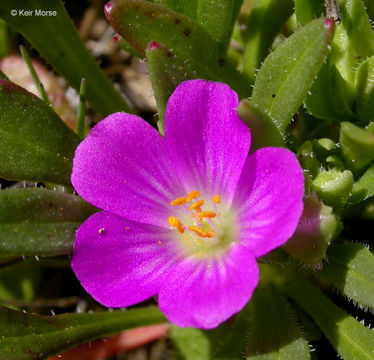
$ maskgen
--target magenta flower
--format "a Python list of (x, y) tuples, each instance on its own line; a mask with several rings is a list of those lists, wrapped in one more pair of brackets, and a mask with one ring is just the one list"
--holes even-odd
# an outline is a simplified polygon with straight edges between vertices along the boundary
[(109, 307), (124, 307), (143, 301), (157, 294), (159, 306), (171, 322), (183, 327), (213, 328), (242, 309), (251, 297), (259, 279), (259, 272), (256, 259), (286, 242), (294, 232), (303, 209), (304, 180), (302, 170), (294, 154), (283, 148), (262, 148), (248, 156), (251, 138), (249, 130), (236, 113), (238, 97), (227, 85), (201, 80), (192, 80), (180, 84), (170, 98), (167, 106), (165, 120), (165, 138), (138, 116), (118, 112), (109, 116), (98, 124), (78, 147), (74, 159), (72, 182), (78, 193), (90, 203), (104, 210), (90, 217), (77, 231), (72, 262), (73, 270), (85, 289), (99, 302)]

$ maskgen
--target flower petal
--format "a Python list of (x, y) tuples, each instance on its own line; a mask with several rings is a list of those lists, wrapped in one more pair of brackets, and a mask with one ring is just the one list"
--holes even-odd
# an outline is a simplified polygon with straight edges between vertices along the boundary
[(230, 249), (221, 259), (210, 259), (188, 258), (176, 266), (164, 280), (159, 293), (159, 304), (160, 308), (171, 322), (182, 327), (195, 327), (209, 329), (217, 326), (242, 309), (251, 297), (259, 279), (259, 270), (254, 257), (248, 249), (237, 244)]
[(263, 255), (285, 243), (292, 235), (296, 228), (303, 209), (304, 179), (303, 172), (295, 155), (287, 149), (270, 147), (257, 150), (249, 156), (243, 170), (232, 205), (238, 215), (238, 224), (240, 224), (240, 241), (258, 257)]
[(78, 230), (74, 247), (72, 262), (72, 268), (84, 288), (99, 302), (109, 307), (124, 307), (140, 302), (154, 295), (159, 291), (160, 285), (172, 261), (176, 260), (176, 250), (173, 246), (171, 231), (166, 229), (150, 225), (133, 222), (104, 211), (95, 214), (85, 221)]
[(208, 196), (219, 194), (226, 198), (226, 202), (230, 202), (234, 193), (244, 163), (249, 151), (251, 138), (249, 128), (241, 121), (236, 112), (238, 101), (237, 94), (224, 84), (201, 80), (190, 80), (179, 85), (170, 98), (167, 104), (165, 119), (165, 128), (166, 140), (170, 155), (175, 165), (175, 170), (187, 188), (199, 190), (203, 189), (209, 192)]
[(136, 116), (124, 113), (116, 113), (109, 116), (93, 128), (91, 132), (79, 146), (76, 151), (73, 164), (72, 183), (77, 192), (86, 200), (96, 206), (132, 220), (160, 226), (168, 227), (167, 219), (170, 215), (169, 210), (170, 201), (181, 193), (179, 186), (173, 175), (172, 168), (168, 159), (165, 141), (159, 133), (143, 120)]

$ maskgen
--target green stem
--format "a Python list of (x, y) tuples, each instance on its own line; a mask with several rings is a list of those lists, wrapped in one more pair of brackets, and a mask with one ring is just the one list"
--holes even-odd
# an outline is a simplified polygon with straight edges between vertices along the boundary
[(77, 115), (77, 133), (79, 137), (83, 139), (85, 136), (85, 120), (86, 108), (85, 104), (86, 94), (87, 83), (85, 78), (82, 78), (80, 86), (80, 98)]
[(32, 64), (32, 62), (28, 53), (25, 47), (21, 45), (20, 46), (20, 51), (23, 58), (29, 70), (35, 84), (43, 101), (48, 105), (51, 106), (51, 104), (45, 91), (44, 87), (39, 78)]

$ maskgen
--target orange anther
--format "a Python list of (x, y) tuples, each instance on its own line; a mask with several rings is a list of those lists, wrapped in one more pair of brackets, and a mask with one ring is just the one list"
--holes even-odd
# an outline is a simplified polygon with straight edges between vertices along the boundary
[(170, 226), (175, 227), (179, 220), (175, 217), (174, 216), (170, 216), (168, 219), (168, 224), (169, 222)]
[(184, 233), (185, 229), (181, 222), (178, 220), (178, 222), (176, 226), (177, 231), (182, 234)]
[(176, 200), (171, 201), (170, 205), (173, 206), (185, 204), (187, 201), (187, 197), (180, 197), (178, 198), (174, 199)]
[(221, 196), (218, 195), (214, 196), (212, 200), (217, 204), (221, 203), (220, 202), (220, 197)]
[(210, 231), (206, 231), (199, 227), (194, 225), (193, 225), (188, 228), (188, 229), (193, 232), (197, 235), (204, 238), (211, 238), (215, 236), (215, 232)]
[(185, 229), (183, 225), (178, 218), (174, 217), (175, 216), (170, 216), (168, 219), (168, 224), (169, 222), (170, 226), (175, 227), (178, 232), (182, 234), (183, 232), (184, 234)]
[(189, 202), (193, 200), (194, 199), (198, 198), (200, 195), (199, 191), (193, 190), (195, 191), (190, 192), (188, 196), (187, 197), (187, 202)]
[(189, 205), (189, 210), (193, 210), (201, 208), (201, 207), (204, 203), (204, 200), (200, 200), (196, 202), (190, 206)]
[(200, 219), (207, 218), (213, 218), (217, 216), (215, 212), (209, 211), (203, 211), (199, 213), (198, 214), (198, 215)]

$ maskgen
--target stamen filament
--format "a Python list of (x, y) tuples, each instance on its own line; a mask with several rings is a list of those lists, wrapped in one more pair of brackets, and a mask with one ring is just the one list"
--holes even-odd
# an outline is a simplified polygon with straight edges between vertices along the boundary
[(194, 225), (188, 227), (188, 229), (193, 232), (197, 235), (204, 238), (211, 238), (215, 236), (215, 232), (210, 231), (206, 231), (199, 227)]

